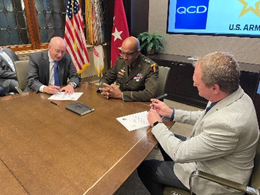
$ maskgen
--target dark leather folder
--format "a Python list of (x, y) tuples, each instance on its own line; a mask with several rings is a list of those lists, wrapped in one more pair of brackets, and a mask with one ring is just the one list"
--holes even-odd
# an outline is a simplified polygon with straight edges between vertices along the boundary
[(75, 102), (77, 103), (73, 103), (66, 106), (66, 110), (67, 109), (73, 112), (82, 116), (89, 113), (94, 111), (94, 108), (91, 107), (87, 105), (83, 104), (79, 102)]

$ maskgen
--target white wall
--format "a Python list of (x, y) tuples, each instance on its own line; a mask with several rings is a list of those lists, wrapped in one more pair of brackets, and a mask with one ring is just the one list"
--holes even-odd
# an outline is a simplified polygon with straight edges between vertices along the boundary
[(166, 29), (168, 5), (168, 0), (149, 0), (149, 32), (158, 31), (168, 41), (164, 43), (165, 49), (165, 54), (173, 54), (178, 55), (200, 57), (205, 55), (211, 52), (220, 51), (226, 51), (232, 53), (239, 62), (242, 62), (256, 64), (260, 64), (260, 38), (241, 38), (235, 37), (213, 36), (202, 36), (192, 35), (170, 34), (166, 34)]

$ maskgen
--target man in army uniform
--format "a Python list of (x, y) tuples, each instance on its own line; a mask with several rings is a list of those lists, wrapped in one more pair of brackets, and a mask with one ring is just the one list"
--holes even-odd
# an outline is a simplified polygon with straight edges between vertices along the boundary
[(3, 87), (1, 85), (0, 87), (0, 97), (2, 97), (6, 95)]
[(125, 101), (150, 101), (151, 97), (153, 99), (158, 86), (158, 67), (156, 63), (151, 60), (140, 53), (140, 44), (138, 39), (132, 36), (125, 39), (122, 44), (121, 52), (121, 56), (117, 60), (114, 66), (110, 69), (109, 69), (104, 77), (100, 79), (100, 84), (99, 89), (102, 95), (107, 99), (112, 98), (116, 98), (121, 99)]

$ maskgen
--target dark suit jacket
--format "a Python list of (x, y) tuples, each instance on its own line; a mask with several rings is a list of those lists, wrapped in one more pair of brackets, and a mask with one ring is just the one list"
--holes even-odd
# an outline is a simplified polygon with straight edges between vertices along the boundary
[[(35, 53), (30, 55), (29, 62), (28, 72), (27, 83), (27, 87), (24, 91), (29, 91), (31, 90), (35, 92), (38, 92), (40, 87), (44, 85), (48, 86), (49, 80), (49, 63), (48, 50), (43, 50), (45, 51)], [(80, 78), (75, 69), (72, 63), (70, 55), (66, 53), (62, 59), (58, 62), (59, 76), (61, 85), (67, 85), (69, 82), (73, 82), (76, 83), (78, 87), (80, 83)]]
[[(1, 57), (3, 56), (0, 56), (0, 79), (16, 79), (16, 73), (14, 72), (13, 71), (6, 60)], [(18, 61), (19, 59), (17, 55), (15, 54), (13, 50), (8, 48), (4, 48), (3, 51), (10, 57), (13, 62)]]

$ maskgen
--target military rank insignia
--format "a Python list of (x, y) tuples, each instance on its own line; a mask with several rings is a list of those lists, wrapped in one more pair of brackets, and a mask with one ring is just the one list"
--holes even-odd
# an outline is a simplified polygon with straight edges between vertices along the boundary
[(121, 70), (122, 71), (120, 71), (117, 73), (123, 76), (124, 76), (125, 72), (125, 68), (124, 66)]
[(153, 72), (156, 72), (158, 69), (157, 64), (153, 63), (155, 64), (151, 64), (151, 68)]
[(139, 82), (139, 80), (143, 78), (143, 75), (140, 73), (138, 73), (133, 79), (138, 82)]

